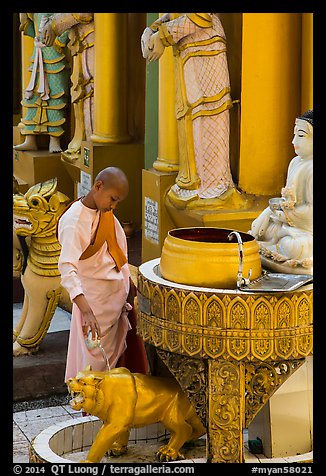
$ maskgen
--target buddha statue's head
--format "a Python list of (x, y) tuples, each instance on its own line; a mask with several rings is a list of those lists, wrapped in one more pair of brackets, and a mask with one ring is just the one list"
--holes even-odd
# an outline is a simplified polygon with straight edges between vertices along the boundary
[(296, 118), (295, 122), (294, 133), (294, 137), (292, 142), (296, 155), (300, 157), (305, 160), (312, 160), (313, 156), (313, 110), (309, 110), (302, 115)]

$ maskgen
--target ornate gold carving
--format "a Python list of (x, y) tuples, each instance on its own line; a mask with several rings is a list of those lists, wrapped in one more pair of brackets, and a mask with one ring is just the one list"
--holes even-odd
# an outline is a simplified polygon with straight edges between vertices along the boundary
[(163, 336), (157, 352), (179, 383), (194, 406), (203, 423), (207, 427), (208, 439), (207, 457), (209, 462), (243, 462), (243, 431), (270, 397), (291, 374), (304, 362), (304, 357), (312, 353), (312, 286), (289, 292), (268, 293), (216, 292), (205, 292), (175, 288), (151, 282), (139, 272), (139, 293), (144, 287), (144, 280), (148, 285), (148, 294), (150, 300), (158, 285), (162, 291), (165, 314), (162, 318), (154, 314), (149, 315), (140, 303), (139, 322), (140, 333), (145, 341), (155, 345), (158, 340), (156, 326), (161, 329)]
[[(138, 280), (139, 300), (139, 331), (144, 340), (155, 345), (159, 341), (162, 349), (193, 357), (210, 358), (222, 358), (227, 360), (268, 361), (300, 358), (312, 354), (312, 288), (283, 293), (239, 293), (190, 291), (151, 282), (139, 272)], [(156, 304), (151, 305), (150, 316), (146, 305), (146, 297), (150, 302), (154, 296)], [(163, 316), (159, 313), (163, 308)], [(162, 294), (157, 294), (159, 288)]]
[(198, 298), (194, 293), (190, 293), (189, 295), (185, 297), (183, 304), (182, 302), (183, 307), (182, 311), (184, 316), (183, 322), (187, 324), (198, 326), (202, 325), (201, 324), (201, 304)]
[(207, 384), (207, 371), (205, 361), (199, 359), (191, 358), (158, 349), (157, 348), (157, 353), (164, 363), (169, 369), (180, 385), (182, 389), (187, 395), (203, 424), (206, 425)]
[(183, 332), (182, 335), (182, 341), (183, 347), (189, 356), (193, 356), (200, 353), (201, 348), (202, 344), (201, 333), (198, 329), (194, 329), (188, 328), (187, 331), (189, 332)]
[(209, 434), (208, 445), (208, 461), (213, 463), (217, 462), (232, 463), (243, 461), (243, 442), (242, 429), (244, 384), (243, 373), (243, 364), (236, 364), (231, 362), (215, 361), (209, 360), (208, 377), (209, 388), (208, 391), (209, 404), (208, 427)]
[(177, 351), (180, 347), (181, 343), (181, 334), (178, 332), (173, 330), (169, 330), (169, 328), (166, 332), (166, 340), (168, 349), (173, 352), (173, 351)]
[(251, 340), (251, 350), (252, 354), (256, 359), (261, 360), (265, 360), (271, 357), (271, 356), (273, 352), (273, 340), (270, 335), (264, 336), (263, 332), (261, 335), (257, 333), (259, 337), (255, 337), (255, 335), (252, 335)]
[(249, 311), (248, 307), (245, 302), (245, 301), (240, 298), (236, 297), (228, 308), (228, 327), (235, 329), (247, 329), (250, 327), (249, 320)]
[(149, 282), (138, 272), (137, 280), (138, 290), (139, 290), (141, 295), (148, 299), (150, 298), (150, 289)]
[(166, 318), (172, 321), (181, 322), (181, 309), (180, 300), (175, 291), (173, 290), (168, 293), (166, 300)]
[(276, 322), (275, 327), (281, 329), (292, 327), (294, 323), (293, 320), (294, 313), (293, 312), (293, 306), (292, 306), (290, 301), (286, 298), (285, 298), (279, 302), (276, 307)]
[(260, 329), (264, 330), (271, 329), (272, 319), (272, 309), (270, 305), (266, 299), (262, 298), (259, 301), (253, 305), (253, 318), (252, 329)]
[(226, 338), (226, 332), (224, 336), (218, 337), (214, 336), (214, 333), (211, 337), (211, 334), (205, 329), (204, 331), (205, 337), (203, 340), (203, 349), (206, 355), (210, 358), (217, 358), (224, 354), (225, 348)]
[(163, 327), (158, 325), (153, 325), (150, 329), (153, 340), (153, 344), (156, 346), (159, 346), (163, 344)]
[(299, 300), (297, 304), (297, 310), (296, 317), (297, 315), (297, 320), (296, 324), (300, 326), (304, 326), (308, 325), (312, 323), (311, 317), (312, 313), (311, 310), (311, 306), (307, 297), (307, 296), (303, 295)]
[(163, 312), (163, 305), (164, 307), (162, 292), (158, 286), (156, 286), (154, 290), (152, 299), (151, 300), (151, 308), (152, 314), (160, 318), (162, 318), (164, 313)]
[(294, 337), (289, 335), (288, 333), (284, 334), (279, 333), (275, 334), (276, 337), (275, 342), (275, 351), (278, 356), (284, 359), (288, 359), (292, 356), (291, 355), (295, 353), (295, 341)]
[(305, 334), (297, 336), (297, 351), (299, 355), (306, 356), (312, 354), (313, 344), (313, 335), (309, 333), (310, 334)]
[(283, 361), (272, 363), (246, 363), (245, 366), (245, 427), (247, 428), (253, 419), (262, 407), (287, 378), (294, 373), (293, 372), (303, 364), (304, 359), (299, 360), (293, 360), (289, 362)]
[(24, 195), (18, 194), (13, 195), (14, 228), (17, 235), (31, 237), (28, 259), (28, 264), (34, 273), (43, 276), (61, 276), (57, 266), (61, 248), (56, 236), (56, 225), (58, 219), (65, 207), (70, 201), (67, 196), (56, 190), (57, 186), (57, 178), (34, 185)]
[(249, 356), (250, 351), (250, 347), (249, 332), (240, 332), (236, 333), (231, 331), (228, 335), (227, 344), (227, 349), (230, 356), (236, 360), (242, 360)]
[(262, 296), (257, 299), (251, 299), (252, 312), (251, 333), (250, 337), (251, 343), (251, 352), (254, 358), (260, 360), (266, 360), (272, 355), (274, 346), (273, 345), (273, 333), (272, 329), (273, 323), (273, 307), (271, 301)]
[[(140, 319), (137, 324), (137, 328), (139, 333), (142, 337), (145, 342), (149, 342), (151, 340), (150, 327), (150, 322), (145, 319)], [(138, 302), (140, 302), (139, 299)]]
[(221, 301), (221, 300), (214, 296), (208, 299), (205, 303), (203, 307), (204, 318), (206, 317), (204, 324), (210, 327), (217, 328), (225, 328), (226, 326), (225, 317), (224, 313), (225, 307)]

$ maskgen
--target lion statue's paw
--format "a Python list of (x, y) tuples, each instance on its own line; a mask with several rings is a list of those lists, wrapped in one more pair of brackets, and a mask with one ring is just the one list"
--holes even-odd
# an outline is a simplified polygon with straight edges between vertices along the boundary
[(159, 461), (163, 462), (173, 461), (181, 459), (184, 459), (184, 456), (180, 453), (174, 449), (167, 445), (165, 445), (160, 448), (156, 453), (156, 457), (157, 457)]
[(126, 453), (127, 451), (127, 446), (123, 446), (113, 445), (111, 449), (109, 451), (109, 456), (120, 456)]

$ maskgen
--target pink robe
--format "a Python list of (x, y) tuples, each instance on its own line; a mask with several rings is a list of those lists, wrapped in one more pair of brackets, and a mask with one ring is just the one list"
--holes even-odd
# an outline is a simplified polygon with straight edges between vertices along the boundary
[[(79, 294), (84, 294), (98, 321), (102, 333), (101, 343), (106, 353), (112, 369), (116, 364), (118, 359), (126, 348), (126, 334), (131, 327), (124, 307), (129, 290), (129, 267), (127, 263), (122, 267), (120, 272), (116, 270), (114, 260), (108, 252), (106, 241), (99, 251), (89, 258), (84, 260), (78, 259), (90, 243), (96, 229), (99, 218), (99, 211), (91, 209), (83, 205), (80, 201), (75, 201), (59, 220), (58, 233), (58, 238), (62, 248), (58, 264), (61, 275), (61, 284), (68, 291), (71, 301)], [(90, 364), (92, 369), (101, 371), (107, 369), (100, 348), (90, 350), (86, 347), (81, 322), (81, 314), (77, 305), (73, 303), (71, 324), (67, 357), (65, 381), (76, 374)], [(117, 242), (127, 257), (127, 243), (125, 234), (118, 220), (114, 216)]]

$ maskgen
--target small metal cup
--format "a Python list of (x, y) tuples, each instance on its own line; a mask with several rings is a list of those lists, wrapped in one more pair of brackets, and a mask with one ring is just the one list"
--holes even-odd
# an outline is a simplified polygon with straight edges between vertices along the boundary
[(273, 198), (269, 199), (269, 206), (272, 211), (281, 210), (282, 210), (281, 205), (281, 203), (285, 201), (285, 198), (281, 197), (275, 197), (277, 198)]
[(101, 343), (97, 333), (96, 331), (93, 339), (92, 332), (91, 330), (90, 330), (85, 338), (85, 342), (86, 346), (89, 350), (91, 350), (95, 348), (100, 346)]
[(93, 339), (92, 333), (91, 329), (85, 338), (85, 343), (86, 347), (90, 350), (94, 349), (98, 347), (100, 349), (101, 353), (106, 365), (108, 371), (110, 368), (109, 360), (103, 347), (102, 348), (101, 340), (98, 335), (96, 331), (95, 330), (95, 335)]

